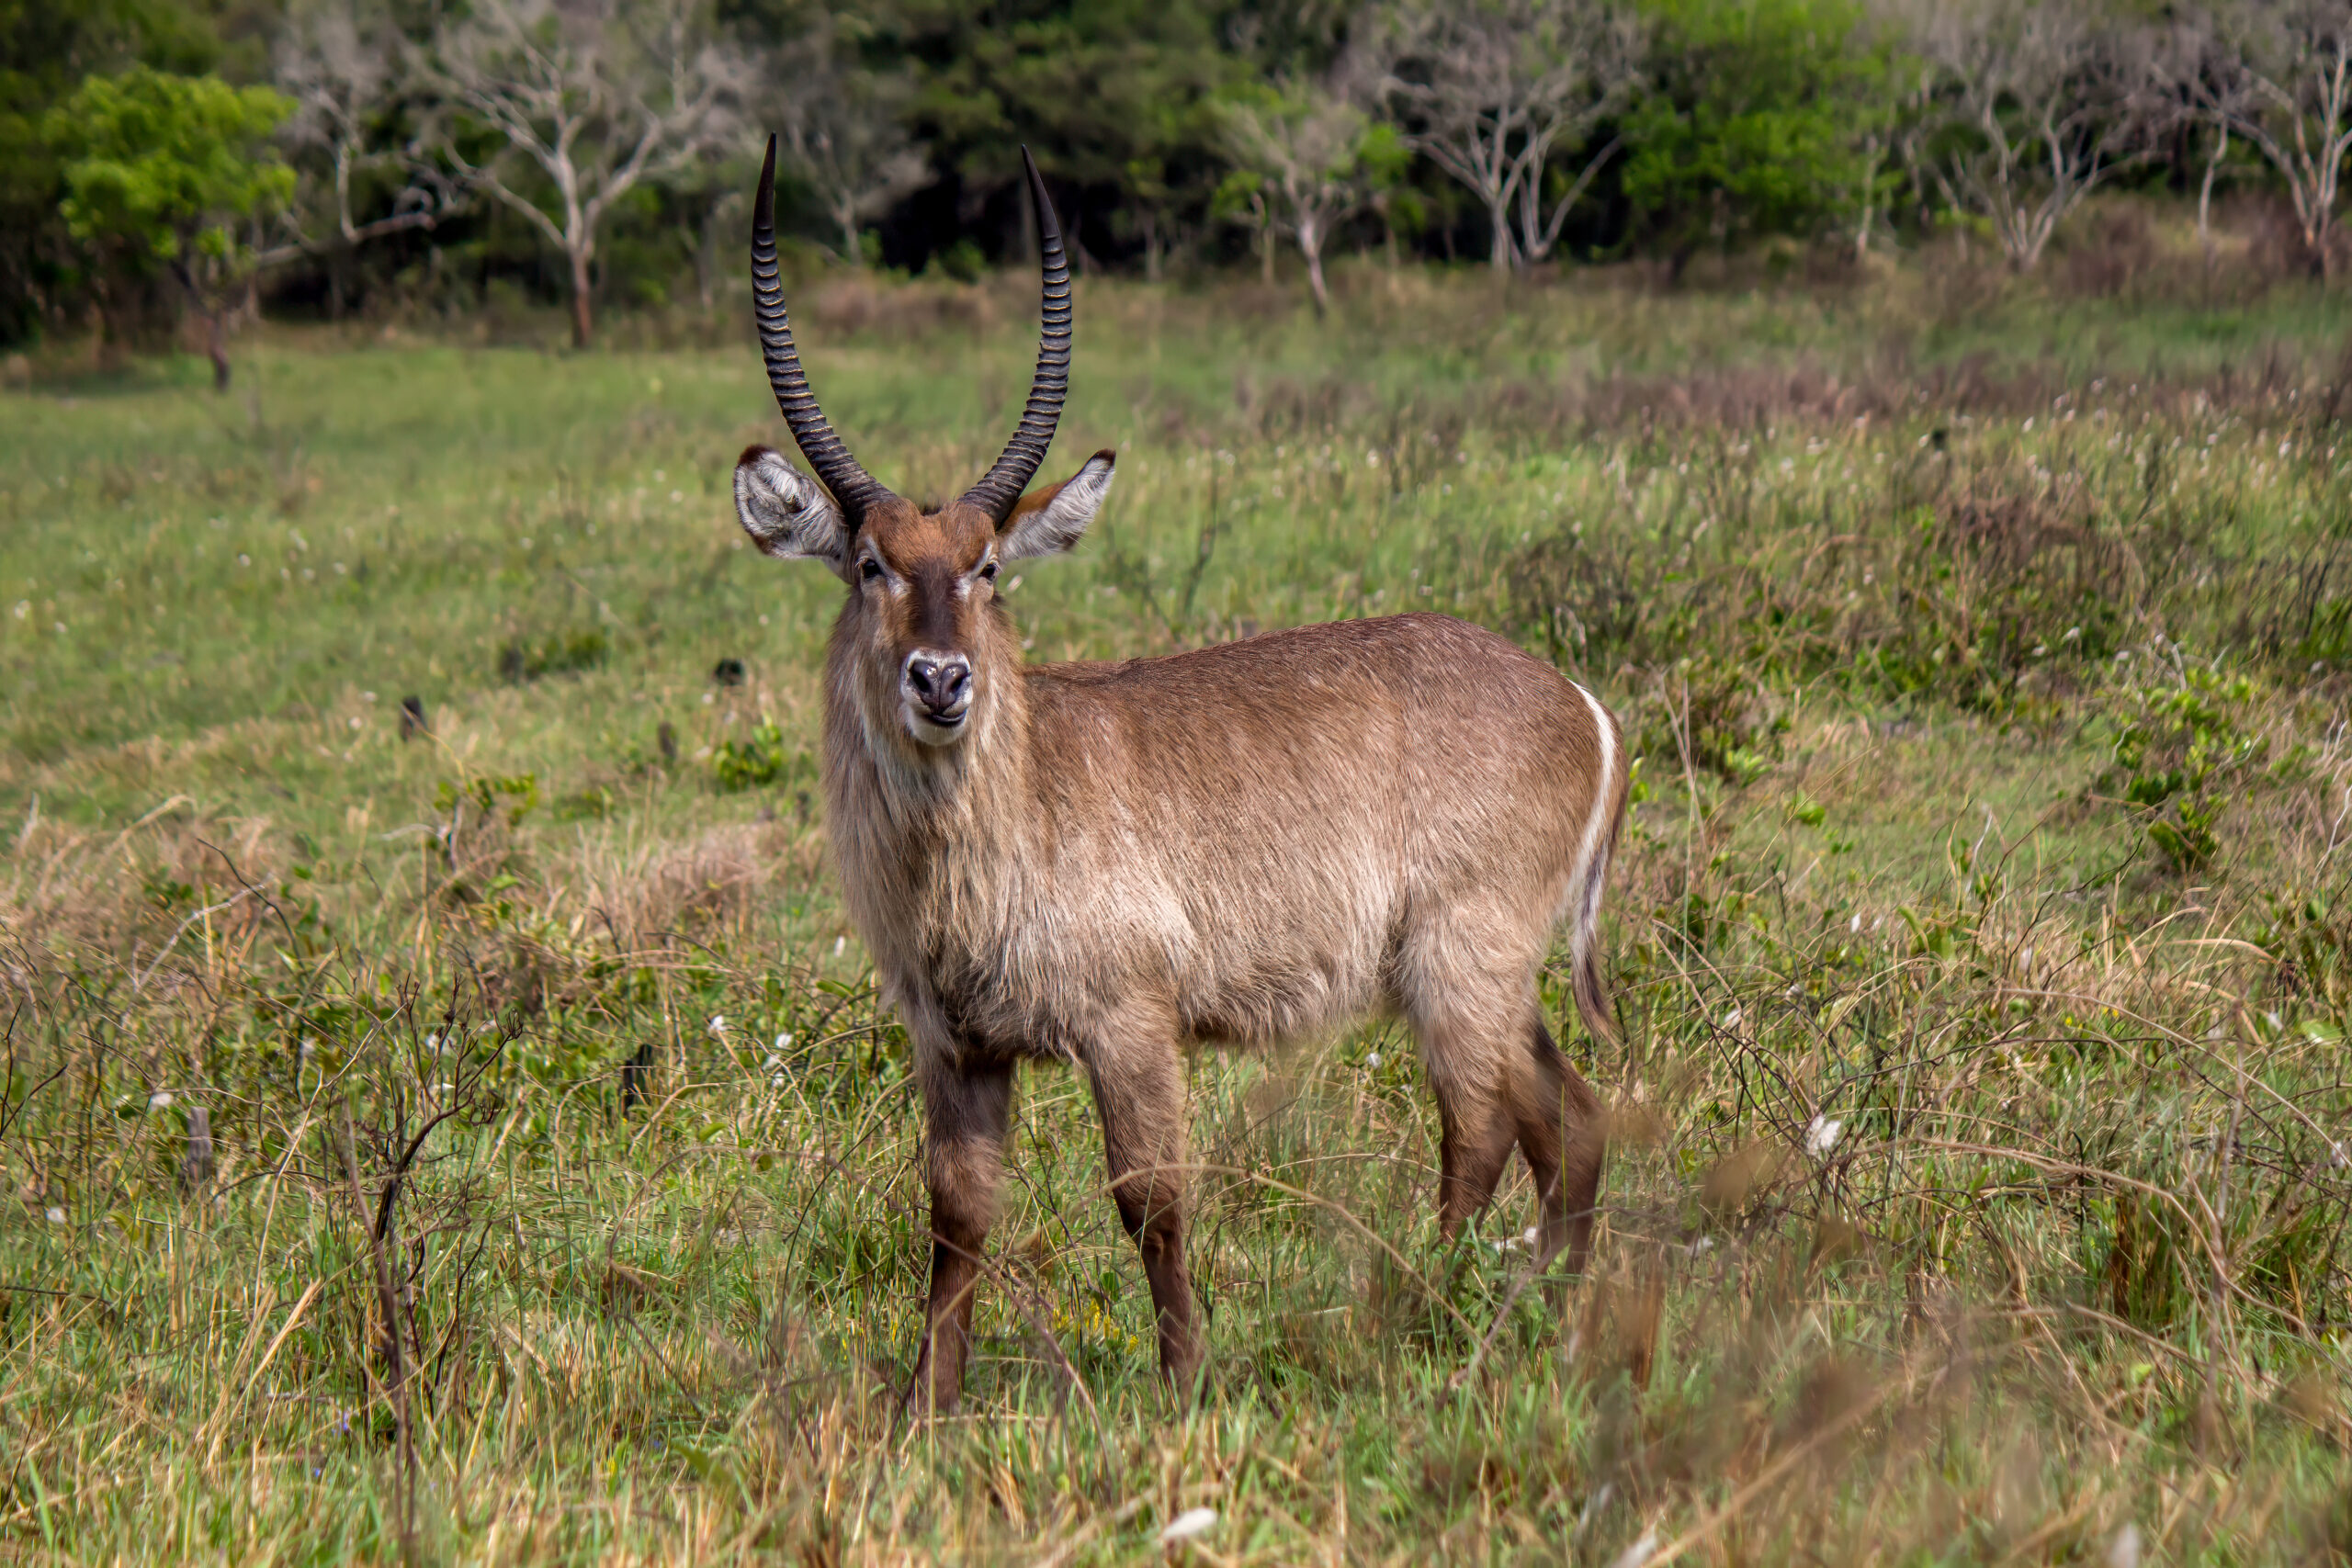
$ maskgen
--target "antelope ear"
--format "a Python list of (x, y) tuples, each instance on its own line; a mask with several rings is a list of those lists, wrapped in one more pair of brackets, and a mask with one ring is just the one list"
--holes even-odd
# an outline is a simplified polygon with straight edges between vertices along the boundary
[(822, 561), (846, 581), (849, 536), (838, 506), (823, 487), (772, 449), (754, 445), (744, 451), (734, 472), (734, 487), (739, 518), (747, 534), (764, 553), (781, 558), (815, 558)]
[(1106, 449), (1096, 452), (1074, 476), (1065, 481), (1031, 491), (1017, 502), (1000, 533), (999, 554), (1001, 558), (1015, 559), (1059, 553), (1073, 547), (1093, 520), (1108, 494), (1114, 476), (1115, 452)]

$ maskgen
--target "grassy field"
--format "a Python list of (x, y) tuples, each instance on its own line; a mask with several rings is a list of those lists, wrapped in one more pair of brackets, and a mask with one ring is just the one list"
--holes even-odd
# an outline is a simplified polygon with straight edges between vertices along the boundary
[[(1088, 545), (1006, 585), (1037, 659), (1148, 654), (1317, 619), (1439, 607), (1501, 628), (1591, 682), (1639, 738), (1640, 775), (1607, 921), (1627, 1046), (1599, 1054), (1547, 982), (1562, 1041), (1617, 1108), (1600, 1247), (1584, 1280), (1528, 1279), (1524, 1178), (1453, 1247), (1435, 1238), (1435, 1113), (1397, 1027), (1192, 1066), (1195, 1274), (1210, 1310), (1214, 1385), (1195, 1410), (1159, 1391), (1143, 1277), (1107, 1200), (1091, 1105), (1066, 1070), (1028, 1072), (965, 1413), (924, 1427), (899, 1420), (927, 1255), (906, 1050), (839, 909), (814, 795), (815, 671), (839, 585), (744, 547), (726, 487), (741, 446), (782, 439), (745, 328), (641, 326), (642, 349), (556, 355), (533, 323), (250, 335), (225, 399), (196, 361), (41, 378), (0, 396), (0, 1550), (27, 1560), (591, 1562), (2301, 1562), (2352, 1551), (2346, 1026), (2352, 987), (2352, 309), (2313, 291), (2088, 299), (1918, 265), (1856, 283), (1659, 294), (1606, 276), (1498, 294), (1480, 283), (1360, 272), (1328, 324), (1266, 293), (1081, 286), (1075, 389), (1048, 477), (1114, 444), (1120, 487)], [(1009, 431), (1030, 359), (1029, 286), (828, 284), (795, 299), (811, 377), (865, 465), (913, 496), (960, 490)]]

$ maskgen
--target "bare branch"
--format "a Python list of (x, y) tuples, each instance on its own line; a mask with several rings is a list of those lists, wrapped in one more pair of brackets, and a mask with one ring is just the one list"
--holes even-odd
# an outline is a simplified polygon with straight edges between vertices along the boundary
[(1633, 13), (1601, 0), (1425, 0), (1393, 16), (1387, 47), (1397, 63), (1383, 85), (1408, 127), (1408, 141), (1481, 200), (1493, 228), (1492, 264), (1498, 272), (1541, 261), (1555, 243), (1567, 212), (1619, 147), (1613, 139), (1593, 153), (1557, 196), (1547, 200), (1544, 179), (1555, 150), (1573, 150), (1629, 103), (1639, 87), (1644, 29)]
[[(481, 0), (465, 22), (443, 28), (419, 73), (446, 105), (431, 136), (435, 152), (465, 181), (526, 219), (569, 262), (575, 344), (584, 347), (592, 337), (590, 299), (599, 227), (614, 204), (641, 182), (667, 177), (731, 144), (739, 130), (738, 107), (753, 83), (753, 63), (711, 40), (709, 17), (693, 0), (604, 0), (560, 6), (551, 0)], [(486, 130), (503, 143), (493, 156), (475, 163), (468, 145)], [(509, 169), (528, 170), (551, 189), (545, 194), (516, 183)]]
[(1332, 229), (1366, 205), (1371, 191), (1363, 158), (1373, 122), (1367, 115), (1328, 84), (1283, 82), (1270, 88), (1227, 97), (1215, 105), (1221, 137), (1234, 161), (1262, 181), (1263, 195), (1272, 197), (1264, 220), (1292, 235), (1307, 265), (1310, 288), (1318, 315), (1328, 309), (1329, 296), (1321, 262)]
[(2149, 124), (2139, 90), (2148, 74), (2144, 37), (2078, 8), (2044, 6), (2029, 0), (1962, 0), (1925, 5), (1910, 19), (1913, 44), (1930, 72), (1928, 96), (1942, 114), (1926, 162), (1951, 204), (1987, 219), (2011, 265), (2023, 272), (2035, 266), (2058, 226), (2097, 186), (2145, 153)]
[(784, 82), (779, 118), (788, 149), (803, 175), (813, 184), (838, 234), (842, 259), (853, 267), (862, 264), (862, 224), (927, 182), (930, 165), (907, 134), (901, 117), (915, 91), (911, 78), (858, 68), (829, 26), (812, 35), (779, 63)]

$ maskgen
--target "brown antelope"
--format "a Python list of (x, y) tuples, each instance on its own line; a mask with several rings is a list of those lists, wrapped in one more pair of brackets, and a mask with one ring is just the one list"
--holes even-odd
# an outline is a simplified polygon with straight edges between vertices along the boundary
[(764, 446), (744, 452), (733, 479), (741, 525), (768, 555), (820, 559), (848, 585), (823, 670), (826, 818), (850, 911), (909, 1033), (927, 1121), (924, 1156), (933, 1235), (926, 1328), (909, 1399), (937, 1410), (958, 1397), (981, 1251), (993, 1218), (1019, 1062), (1058, 1057), (1087, 1072), (1102, 1123), (1110, 1186), (1151, 1284), (1163, 1375), (1189, 1388), (1203, 1362), (1182, 1234), (1186, 1096), (1180, 1047), (1198, 1042), (1272, 1043), (1385, 1008), (1410, 1021), (1442, 1115), (1441, 1227), (1449, 1237), (1491, 1197), (1515, 1143), (1527, 1158), (1542, 1213), (1538, 1256), (1586, 1257), (1606, 1136), (1597, 1095), (1554, 1045), (1534, 984), (1556, 923), (1570, 920), (1575, 1000), (1597, 1037), (1613, 1033), (1593, 931), (1628, 782), (1619, 727), (1595, 697), (1496, 634), (1434, 613), (1319, 625), (1150, 660), (1029, 666), (995, 583), (1002, 564), (1070, 549), (1106, 499), (1115, 455), (1098, 451), (1070, 479), (1024, 493), (1051, 441), (1067, 389), (1072, 310), (1064, 246), (1045, 186), (1023, 151), (1044, 257), (1042, 344), (1025, 411), (996, 466), (953, 504), (919, 508), (873, 480), (830, 428), (809, 388), (792, 338), (775, 258), (772, 138), (756, 197), (752, 265), (762, 355), (783, 415), (816, 479)]

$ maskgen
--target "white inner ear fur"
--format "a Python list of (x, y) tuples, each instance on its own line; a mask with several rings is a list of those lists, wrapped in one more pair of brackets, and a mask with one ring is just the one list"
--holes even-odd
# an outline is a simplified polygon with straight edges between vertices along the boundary
[(1068, 550), (1077, 543), (1100, 510), (1112, 486), (1115, 459), (1113, 454), (1100, 452), (1087, 461), (1078, 473), (1057, 488), (1050, 500), (1034, 510), (1017, 514), (1000, 536), (998, 552), (1001, 558), (1016, 559), (1051, 555)]
[(838, 507), (824, 488), (775, 451), (763, 447), (747, 451), (735, 470), (734, 486), (739, 519), (748, 535), (764, 553), (781, 558), (817, 558), (847, 581), (847, 536)]

